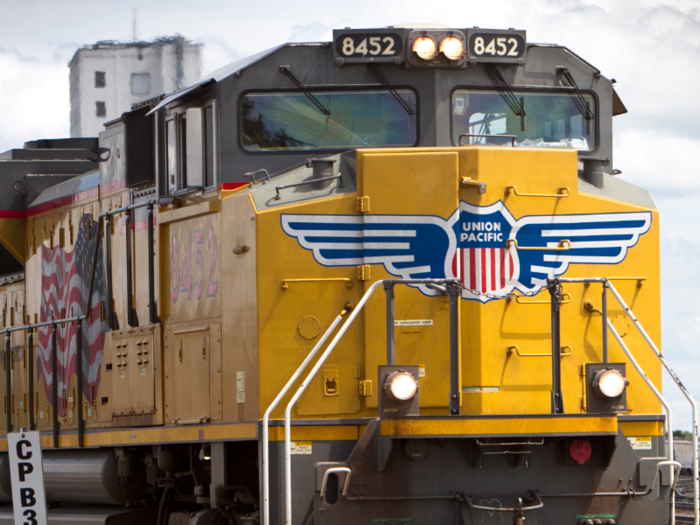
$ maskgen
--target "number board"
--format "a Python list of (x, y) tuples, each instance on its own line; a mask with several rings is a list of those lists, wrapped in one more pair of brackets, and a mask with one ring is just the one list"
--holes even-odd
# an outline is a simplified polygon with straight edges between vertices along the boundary
[(405, 60), (404, 45), (404, 36), (403, 31), (358, 31), (347, 30), (343, 31), (334, 31), (334, 54), (337, 64), (341, 65), (346, 62), (353, 63), (384, 62), (401, 63)]
[(470, 63), (485, 62), (523, 64), (526, 52), (526, 31), (505, 30), (486, 30), (477, 28), (467, 29), (467, 55)]

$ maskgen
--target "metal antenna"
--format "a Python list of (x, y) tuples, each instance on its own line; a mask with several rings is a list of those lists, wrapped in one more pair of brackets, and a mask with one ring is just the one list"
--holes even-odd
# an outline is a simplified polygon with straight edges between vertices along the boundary
[(132, 41), (137, 43), (138, 39), (138, 19), (137, 21), (138, 14), (138, 10), (137, 8), (133, 8), (132, 12), (133, 16), (132, 27)]

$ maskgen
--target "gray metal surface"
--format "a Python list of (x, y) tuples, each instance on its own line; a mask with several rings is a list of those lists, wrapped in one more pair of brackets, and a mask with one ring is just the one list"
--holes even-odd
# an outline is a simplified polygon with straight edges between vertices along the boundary
[[(239, 99), (247, 90), (296, 90), (290, 78), (280, 72), (280, 65), (288, 66), (300, 83), (311, 88), (328, 88), (342, 86), (382, 87), (365, 64), (335, 65), (333, 45), (322, 44), (289, 44), (265, 51), (219, 70), (192, 90), (161, 102), (158, 112), (164, 116), (179, 104), (180, 108), (201, 106), (206, 97), (215, 96), (219, 118), (219, 135), (222, 145), (219, 149), (219, 167), (218, 181), (222, 183), (245, 182), (244, 173), (263, 168), (272, 173), (288, 170), (290, 166), (300, 165), (313, 152), (285, 151), (245, 153), (239, 145)], [(556, 67), (565, 67), (582, 91), (595, 93), (597, 113), (593, 124), (597, 127), (598, 143), (596, 149), (579, 155), (605, 158), (611, 161), (605, 168), (606, 172), (612, 171), (612, 125), (613, 89), (610, 80), (599, 74), (598, 70), (565, 48), (558, 46), (543, 46), (529, 45), (524, 66), (500, 65), (499, 69), (504, 79), (514, 88), (542, 88), (562, 90), (563, 83)], [(465, 69), (413, 68), (392, 64), (374, 64), (377, 70), (394, 88), (411, 87), (418, 93), (418, 146), (452, 146), (451, 119), (451, 95), (455, 88), (496, 88), (484, 65), (469, 66)]]
[[(356, 166), (355, 151), (341, 154), (331, 155), (308, 155), (302, 159), (294, 159), (305, 163), (300, 166), (293, 167), (288, 171), (277, 174), (272, 174), (271, 182), (259, 183), (249, 190), (253, 197), (256, 207), (260, 210), (289, 205), (289, 204), (349, 194), (356, 191)], [(276, 199), (277, 193), (275, 186), (294, 184), (314, 180), (313, 169), (306, 166), (306, 158), (318, 158), (316, 157), (338, 160), (333, 165), (333, 175), (342, 174), (344, 186), (340, 188), (339, 181), (333, 181), (326, 187), (319, 188), (316, 184), (311, 184), (289, 188), (284, 191), (280, 192), (280, 199)]]
[[(98, 450), (44, 451), (43, 458), (44, 482), (48, 502), (101, 504), (108, 505), (122, 505), (126, 503), (127, 496), (134, 497), (133, 493), (129, 495), (120, 482), (117, 472), (117, 459), (112, 449), (102, 449)], [(5, 477), (9, 477), (9, 465), (6, 454), (0, 454), (0, 501), (7, 501), (6, 496), (11, 493), (11, 486)]]
[[(569, 439), (547, 438), (542, 446), (513, 445), (512, 448), (527, 448), (530, 453), (530, 468), (524, 460), (519, 463), (506, 454), (491, 455), (483, 462), (478, 461), (483, 451), (476, 439), (428, 439), (426, 451), (421, 459), (412, 459), (406, 451), (407, 439), (392, 439), (392, 447), (384, 472), (378, 472), (376, 461), (380, 439), (378, 420), (370, 424), (347, 461), (315, 464), (314, 525), (338, 525), (377, 522), (489, 524), (513, 523), (513, 513), (472, 509), (464, 496), (470, 496), (473, 504), (490, 507), (513, 507), (518, 498), (523, 498), (525, 507), (537, 503), (532, 493), (537, 490), (544, 504), (541, 509), (525, 511), (526, 523), (544, 525), (577, 523), (579, 514), (615, 514), (617, 525), (657, 524), (667, 523), (668, 507), (657, 500), (668, 501), (671, 478), (665, 470), (649, 497), (630, 498), (623, 494), (626, 487), (644, 493), (649, 479), (640, 479), (638, 461), (647, 456), (651, 471), (663, 455), (663, 438), (652, 437), (652, 450), (632, 450), (626, 436), (591, 438), (592, 458), (581, 466), (567, 457)], [(339, 496), (336, 504), (321, 501), (320, 487), (325, 469), (344, 465), (353, 471), (347, 498)], [(302, 496), (307, 487), (299, 486), (295, 491), (295, 525), (306, 524), (301, 515), (307, 504)], [(566, 495), (571, 494), (590, 494), (602, 491), (620, 493), (614, 496)], [(295, 471), (301, 479), (310, 475), (300, 466)], [(341, 488), (346, 479), (339, 479)]]
[(578, 188), (580, 193), (585, 193), (616, 200), (649, 208), (656, 209), (656, 205), (651, 195), (648, 191), (634, 185), (616, 176), (605, 173), (603, 176), (604, 182), (604, 188), (599, 188), (593, 185), (581, 177), (578, 180)]
[[(48, 512), (48, 522), (52, 525), (71, 525), (75, 524), (88, 525), (151, 525), (156, 522), (157, 508), (131, 508), (107, 506), (83, 505), (72, 505), (52, 508)], [(12, 505), (0, 506), (0, 525), (14, 525), (14, 519)]]
[(94, 171), (71, 178), (52, 186), (41, 192), (41, 194), (29, 204), (29, 208), (50, 202), (63, 197), (72, 196), (84, 191), (97, 188), (100, 182), (100, 171)]

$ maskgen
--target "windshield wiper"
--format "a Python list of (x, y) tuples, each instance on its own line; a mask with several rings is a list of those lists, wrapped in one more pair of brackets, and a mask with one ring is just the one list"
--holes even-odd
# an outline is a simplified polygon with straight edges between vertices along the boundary
[(329, 116), (331, 112), (321, 104), (305, 86), (298, 81), (291, 71), (290, 66), (282, 65), (279, 70), (286, 75), (296, 86), (323, 114)]
[(388, 90), (389, 92), (410, 116), (415, 115), (415, 112), (409, 105), (388, 82), (379, 72), (374, 66), (373, 64), (367, 64), (368, 70), (377, 78), (384, 88)]
[(571, 87), (574, 88), (576, 95), (574, 99), (574, 103), (585, 118), (589, 121), (594, 119), (594, 115), (575, 81), (568, 68), (561, 66), (557, 66), (557, 72), (564, 76)]
[(490, 75), (494, 83), (497, 85), (499, 94), (500, 94), (509, 107), (516, 115), (521, 117), (521, 130), (525, 132), (525, 119), (526, 113), (524, 107), (524, 97), (521, 97), (519, 101), (511, 87), (494, 65), (487, 65), (486, 70)]

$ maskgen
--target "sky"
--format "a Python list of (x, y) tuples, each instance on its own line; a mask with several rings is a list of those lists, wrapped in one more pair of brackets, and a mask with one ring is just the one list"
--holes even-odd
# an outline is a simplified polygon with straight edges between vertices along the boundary
[[(333, 28), (368, 28), (407, 23), (435, 22), (452, 27), (514, 28), (527, 30), (527, 41), (565, 45), (601, 70), (604, 76), (617, 79), (616, 89), (630, 113), (614, 119), (614, 167), (623, 171), (620, 177), (651, 192), (661, 213), (662, 317), (664, 354), (696, 399), (700, 400), (700, 335), (700, 263), (700, 97), (700, 0), (542, 0), (498, 1), (450, 0), (359, 1), (317, 0), (244, 2), (237, 0), (106, 1), (102, 0), (0, 0), (4, 6), (0, 24), (0, 152), (18, 146), (31, 139), (69, 136), (68, 62), (79, 47), (101, 40), (130, 41), (133, 37), (135, 10), (137, 38), (146, 40), (178, 33), (204, 45), (202, 70), (205, 74), (235, 60), (287, 41), (331, 41)], [(676, 428), (691, 429), (689, 405), (670, 381), (664, 380), (664, 392), (672, 407)]]

